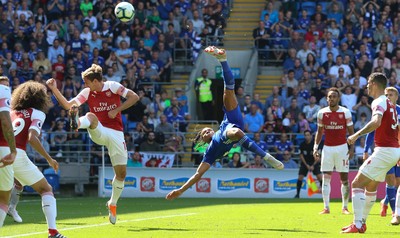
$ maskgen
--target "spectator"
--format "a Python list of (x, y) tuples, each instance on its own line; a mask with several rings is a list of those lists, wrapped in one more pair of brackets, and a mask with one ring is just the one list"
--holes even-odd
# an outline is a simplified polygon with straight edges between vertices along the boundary
[(354, 126), (354, 128), (355, 132), (359, 130), (365, 126), (368, 122), (370, 120), (367, 120), (367, 116), (365, 112), (362, 112), (359, 119), (358, 118)]
[(267, 28), (266, 30), (265, 25), (263, 21), (259, 21), (259, 26), (253, 30), (253, 37), (255, 46), (259, 51), (260, 58), (264, 59), (268, 59), (268, 55), (269, 43), (270, 45), (269, 39), (271, 35), (271, 33)]
[(337, 59), (337, 57), (339, 54), (339, 53), (338, 49), (334, 47), (332, 40), (327, 40), (326, 45), (326, 47), (322, 48), (321, 53), (321, 62), (323, 63), (327, 61), (328, 59), (328, 53), (332, 53), (332, 57)]
[[(386, 57), (385, 51), (381, 50), (380, 50), (377, 57), (373, 60), (373, 67), (374, 69), (378, 67), (382, 67), (388, 70), (388, 72), (391, 68), (391, 63), (390, 59)], [(382, 60), (381, 65), (379, 65), (379, 60)]]
[(305, 68), (305, 72), (307, 72), (311, 73), (313, 71), (317, 71), (320, 65), (319, 64), (316, 59), (315, 55), (312, 53), (308, 53), (306, 60), (304, 70)]
[(361, 118), (361, 114), (363, 114), (363, 112), (366, 116), (366, 120), (368, 121), (370, 120), (372, 115), (372, 111), (371, 106), (368, 100), (368, 96), (366, 95), (362, 95), (360, 101), (352, 108), (357, 114), (357, 120), (360, 120)]
[(296, 31), (297, 31), (304, 35), (305, 34), (306, 34), (307, 29), (311, 22), (306, 9), (302, 9), (304, 10), (301, 10), (301, 17), (300, 15), (297, 21), (296, 27)]
[[(288, 72), (286, 83), (288, 88), (289, 87), (293, 89), (298, 87), (298, 81), (295, 77), (295, 71), (294, 69), (290, 69)], [(295, 62), (299, 62), (300, 61), (296, 58)]]
[(343, 58), (339, 55), (337, 55), (336, 60), (336, 64), (332, 66), (331, 67), (329, 70), (329, 75), (333, 81), (334, 84), (336, 78), (337, 79), (339, 76), (341, 67), (343, 70), (343, 75), (342, 77), (348, 78), (351, 77), (352, 73), (351, 68), (347, 65), (343, 64)]
[(53, 64), (57, 62), (57, 58), (59, 54), (60, 55), (64, 57), (64, 48), (60, 46), (59, 40), (57, 39), (56, 39), (52, 42), (52, 46), (50, 48), (49, 46), (48, 55), (47, 59)]
[(325, 96), (325, 92), (326, 88), (324, 86), (323, 88), (322, 80), (321, 78), (317, 78), (315, 81), (315, 85), (311, 90), (311, 95), (315, 97), (316, 101), (317, 102), (318, 102)]
[(230, 162), (229, 160), (228, 167), (231, 168), (247, 168), (249, 167), (249, 163), (247, 162), (241, 162), (241, 154), (237, 152), (234, 152), (232, 156), (232, 158)]
[(306, 114), (304, 112), (300, 112), (298, 116), (298, 125), (299, 131), (297, 132), (302, 133), (304, 133), (306, 131), (311, 131), (309, 123), (306, 117)]
[(60, 15), (64, 15), (65, 9), (65, 4), (63, 0), (49, 0), (47, 3), (47, 12), (48, 20), (51, 21), (56, 20)]
[(158, 133), (163, 133), (165, 137), (165, 140), (168, 140), (172, 135), (172, 134), (176, 132), (172, 124), (167, 121), (167, 116), (163, 115), (161, 115), (160, 118), (160, 124), (155, 128), (155, 132)]
[(305, 117), (310, 125), (311, 131), (316, 131), (317, 127), (316, 123), (317, 121), (317, 115), (318, 111), (322, 108), (320, 106), (316, 104), (317, 101), (315, 96), (311, 96), (309, 100), (309, 105), (307, 105), (304, 107), (302, 112), (305, 114)]
[(300, 59), (302, 65), (305, 65), (306, 63), (308, 54), (313, 54), (314, 56), (314, 52), (313, 51), (309, 49), (309, 41), (308, 43), (307, 41), (303, 43), (303, 45), (302, 49), (297, 52), (296, 56), (299, 60)]
[(62, 151), (62, 149), (64, 145), (67, 140), (67, 134), (65, 130), (64, 129), (65, 124), (62, 122), (57, 122), (56, 126), (56, 130), (52, 133), (51, 144), (58, 153), (54, 156), (58, 158), (63, 156)]
[(262, 115), (258, 112), (258, 106), (255, 104), (251, 104), (250, 109), (250, 113), (246, 114), (244, 118), (244, 128), (245, 132), (252, 133), (261, 132), (262, 128), (262, 127), (264, 124), (264, 119)]
[(140, 145), (140, 151), (144, 152), (148, 151), (152, 152), (156, 152), (161, 151), (161, 147), (155, 140), (155, 133), (151, 131), (146, 134), (146, 139)]
[(139, 151), (136, 151), (132, 153), (131, 152), (129, 158), (127, 162), (127, 167), (143, 167), (142, 162), (142, 160), (141, 155)]
[(274, 151), (275, 151), (277, 155), (277, 159), (282, 160), (283, 158), (283, 154), (285, 151), (289, 151), (290, 153), (294, 153), (294, 149), (295, 149), (292, 142), (288, 140), (288, 137), (286, 133), (282, 133), (280, 137), (280, 141), (276, 141), (274, 145)]
[(286, 150), (283, 152), (283, 156), (282, 163), (284, 164), (284, 168), (287, 169), (297, 169), (299, 167), (297, 163), (291, 158), (291, 154), (290, 151)]
[(187, 123), (185, 122), (185, 118), (179, 114), (179, 107), (175, 106), (172, 106), (172, 114), (167, 116), (167, 118), (168, 122), (172, 124), (176, 131), (186, 132), (186, 127)]
[(266, 167), (266, 166), (263, 161), (263, 160), (260, 155), (255, 155), (254, 159), (254, 163), (251, 164), (249, 168), (256, 169), (265, 169)]
[(244, 103), (243, 107), (240, 107), (240, 109), (242, 113), (244, 116), (250, 113), (251, 101), (251, 97), (250, 95), (246, 95), (244, 98)]
[[(284, 60), (283, 65), (283, 73), (286, 74), (289, 72), (287, 71), (294, 68), (294, 63), (296, 58), (296, 54), (297, 52), (295, 48), (289, 48), (288, 53), (288, 57)], [(290, 45), (289, 47), (291, 47)]]
[(183, 138), (181, 136), (177, 135), (173, 135), (167, 140), (165, 142), (163, 149), (164, 152), (173, 152), (175, 155), (174, 165), (181, 166), (182, 164), (182, 157), (184, 150), (182, 143)]

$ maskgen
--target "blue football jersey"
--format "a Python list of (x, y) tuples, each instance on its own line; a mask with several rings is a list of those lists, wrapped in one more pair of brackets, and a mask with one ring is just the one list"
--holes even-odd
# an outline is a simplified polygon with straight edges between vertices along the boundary
[(209, 163), (210, 165), (214, 163), (215, 160), (219, 159), (224, 156), (224, 154), (228, 152), (233, 146), (237, 141), (230, 140), (227, 136), (227, 130), (233, 127), (236, 127), (243, 130), (244, 124), (242, 115), (239, 107), (237, 107), (233, 110), (229, 111), (225, 111), (224, 119), (221, 123), (218, 131), (213, 135), (212, 140), (209, 146), (205, 152), (203, 156), (203, 162)]

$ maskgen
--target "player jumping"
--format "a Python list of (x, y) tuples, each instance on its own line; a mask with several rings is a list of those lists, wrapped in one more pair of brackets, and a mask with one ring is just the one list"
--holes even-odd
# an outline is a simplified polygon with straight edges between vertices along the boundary
[(204, 154), (203, 159), (196, 172), (181, 188), (174, 190), (167, 194), (166, 199), (171, 200), (177, 198), (199, 180), (215, 161), (220, 158), (231, 149), (234, 144), (238, 144), (250, 151), (260, 156), (275, 169), (283, 169), (284, 165), (279, 161), (256, 145), (243, 131), (243, 118), (234, 92), (235, 82), (230, 68), (227, 62), (225, 50), (216, 48), (215, 46), (209, 46), (203, 51), (206, 53), (213, 56), (219, 60), (223, 68), (224, 90), (223, 99), (225, 115), (218, 131), (214, 132), (212, 128), (207, 127), (198, 132), (194, 140), (197, 146), (209, 145)]
[[(58, 101), (64, 109), (70, 109), (69, 114), (71, 118), (71, 129), (75, 130), (80, 129), (87, 129), (90, 137), (97, 144), (106, 146), (112, 163), (115, 174), (112, 184), (112, 194), (110, 199), (106, 204), (109, 211), (109, 219), (112, 224), (116, 224), (116, 205), (124, 187), (124, 181), (126, 176), (127, 154), (126, 144), (124, 138), (121, 112), (135, 104), (139, 99), (138, 95), (131, 90), (126, 88), (117, 82), (109, 81), (104, 82), (101, 66), (94, 64), (82, 73), (82, 77), (86, 87), (74, 98), (69, 101), (61, 94), (57, 87), (55, 79), (48, 79), (47, 84), (52, 91)], [(78, 107), (86, 102), (89, 104), (90, 112), (80, 118), (78, 115)], [(121, 96), (127, 99), (121, 104)]]

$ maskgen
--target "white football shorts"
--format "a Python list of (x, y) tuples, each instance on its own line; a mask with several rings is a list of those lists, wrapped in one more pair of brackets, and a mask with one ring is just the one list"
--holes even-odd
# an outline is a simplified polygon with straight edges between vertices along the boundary
[(344, 144), (336, 146), (328, 146), (324, 145), (322, 150), (321, 159), (321, 172), (327, 172), (334, 171), (335, 167), (335, 171), (348, 173), (349, 171), (348, 149), (347, 143)]
[[(14, 184), (14, 174), (13, 165), (9, 165), (2, 168), (0, 168), (0, 191), (10, 191), (12, 188)], [(0, 157), (2, 158), (10, 153), (10, 151), (9, 147), (2, 147), (4, 146), (0, 147)]]
[(20, 149), (17, 148), (17, 155), (14, 164), (14, 175), (17, 180), (24, 186), (26, 185), (30, 186), (40, 181), (40, 180), (44, 178), (44, 176), (37, 166), (33, 164), (33, 163), (29, 158), (24, 150)]
[(372, 180), (376, 181), (381, 182), (385, 181), (386, 174), (392, 167), (396, 165), (400, 158), (400, 148), (386, 147), (375, 147), (374, 151), (362, 165), (359, 170), (361, 173)]

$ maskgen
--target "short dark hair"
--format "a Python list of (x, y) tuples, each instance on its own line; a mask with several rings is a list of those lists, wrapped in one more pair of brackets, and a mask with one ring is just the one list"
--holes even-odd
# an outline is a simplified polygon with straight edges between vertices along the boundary
[(386, 87), (387, 83), (387, 81), (388, 81), (386, 76), (385, 75), (385, 74), (379, 72), (376, 72), (372, 73), (369, 77), (369, 79), (373, 82), (378, 84), (380, 88), (384, 89)]

